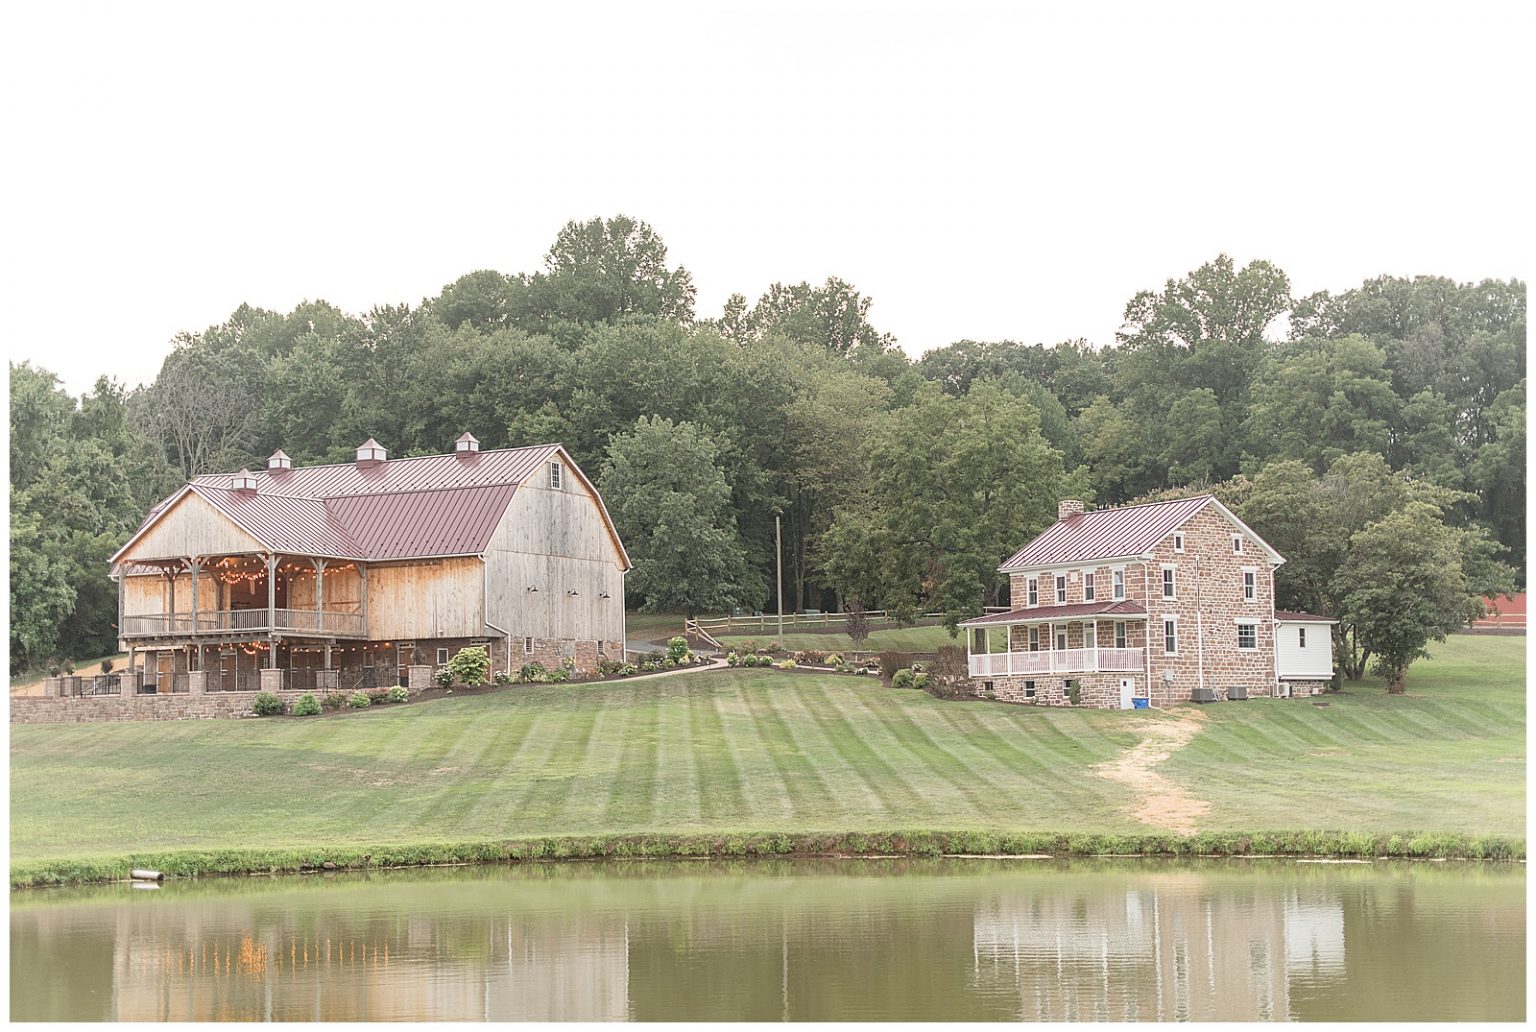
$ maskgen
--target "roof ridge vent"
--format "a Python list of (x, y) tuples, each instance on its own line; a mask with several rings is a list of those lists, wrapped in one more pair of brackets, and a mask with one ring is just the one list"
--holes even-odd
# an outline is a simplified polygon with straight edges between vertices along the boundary
[(356, 449), (356, 461), (358, 465), (362, 466), (376, 462), (383, 462), (387, 460), (387, 450), (371, 437)]
[(257, 480), (248, 468), (243, 468), (231, 477), (231, 488), (238, 491), (245, 490), (253, 492), (257, 491)]
[(479, 442), (470, 432), (466, 431), (455, 441), (455, 452), (460, 454), (477, 452), (481, 449)]
[(290, 458), (283, 450), (278, 449), (269, 457), (267, 469), (270, 471), (288, 470), (292, 468), (292, 463)]

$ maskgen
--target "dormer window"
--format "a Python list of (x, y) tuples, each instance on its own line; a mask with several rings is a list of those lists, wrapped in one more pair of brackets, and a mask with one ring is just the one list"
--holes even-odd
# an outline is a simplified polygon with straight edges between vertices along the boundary
[(561, 462), (551, 462), (549, 465), (549, 485), (552, 490), (563, 490), (563, 468)]
[(479, 450), (479, 442), (473, 435), (466, 431), (455, 442), (455, 452), (460, 454), (478, 452)]
[(357, 463), (372, 462), (384, 462), (387, 458), (387, 450), (379, 444), (371, 437), (356, 449), (356, 459)]
[(257, 491), (257, 480), (249, 470), (244, 468), (232, 476), (231, 486), (233, 490), (242, 490)]

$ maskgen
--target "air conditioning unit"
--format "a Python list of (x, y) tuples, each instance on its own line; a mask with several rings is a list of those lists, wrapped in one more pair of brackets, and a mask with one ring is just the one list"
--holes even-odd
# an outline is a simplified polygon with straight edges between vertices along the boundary
[(1227, 700), (1249, 700), (1248, 687), (1239, 685), (1240, 686), (1229, 686), (1226, 691)]
[(1215, 689), (1205, 688), (1197, 688), (1193, 690), (1192, 701), (1196, 703), (1213, 703), (1218, 701)]

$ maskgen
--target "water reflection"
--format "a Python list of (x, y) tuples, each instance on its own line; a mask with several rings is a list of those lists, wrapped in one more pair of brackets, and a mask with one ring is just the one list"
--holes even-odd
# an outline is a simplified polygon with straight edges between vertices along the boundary
[(1312, 866), (1284, 863), (954, 861), (828, 862), (709, 865), (563, 865), (186, 883), (139, 895), (122, 888), (15, 894), (12, 899), (12, 1018), (19, 1020), (665, 1020), (899, 1019), (916, 1020), (1057, 1020), (1518, 1019), (1524, 1016), (1524, 869), (1473, 865)]

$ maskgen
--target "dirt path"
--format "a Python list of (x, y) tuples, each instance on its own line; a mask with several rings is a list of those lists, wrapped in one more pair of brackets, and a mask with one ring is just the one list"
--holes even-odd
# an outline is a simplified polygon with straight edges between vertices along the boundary
[(1091, 767), (1093, 774), (1126, 786), (1133, 791), (1130, 812), (1137, 820), (1161, 829), (1181, 834), (1191, 834), (1198, 830), (1195, 822), (1210, 809), (1210, 804), (1193, 796), (1154, 769), (1179, 749), (1184, 747), (1198, 734), (1207, 718), (1203, 712), (1194, 708), (1180, 708), (1175, 719), (1148, 723), (1146, 739), (1119, 758)]

